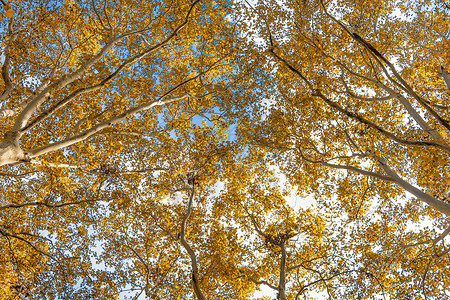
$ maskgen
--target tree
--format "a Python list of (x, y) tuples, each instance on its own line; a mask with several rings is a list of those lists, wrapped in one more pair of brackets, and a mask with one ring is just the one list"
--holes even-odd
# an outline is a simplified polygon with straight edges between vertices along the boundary
[[(442, 297), (446, 288), (432, 284), (436, 280), (448, 283), (448, 273), (439, 271), (439, 267), (448, 263), (447, 246), (442, 242), (448, 233), (449, 196), (449, 90), (448, 7), (443, 1), (409, 2), (403, 4), (396, 1), (341, 1), (335, 2), (320, 1), (259, 1), (254, 7), (247, 4), (242, 7), (243, 14), (247, 14), (248, 34), (253, 44), (249, 45), (249, 54), (273, 75), (271, 90), (266, 96), (270, 103), (256, 111), (249, 123), (254, 129), (247, 136), (254, 145), (269, 152), (267, 159), (269, 164), (278, 164), (290, 182), (298, 187), (305, 194), (314, 193), (322, 208), (347, 221), (347, 228), (362, 239), (352, 241), (354, 255), (360, 258), (360, 263), (374, 270), (387, 270), (374, 273), (395, 299), (407, 298), (419, 293), (424, 297), (431, 296)], [(358, 291), (356, 283), (350, 295), (357, 298), (386, 293), (366, 285)], [(410, 227), (429, 219), (434, 225), (415, 232)], [(413, 196), (405, 199), (405, 190)], [(401, 268), (407, 275), (397, 273)], [(415, 281), (419, 273), (422, 279)]]
[[(223, 61), (233, 50), (224, 40), (196, 50), (192, 49), (192, 44), (201, 42), (201, 23), (196, 12), (199, 1), (190, 4), (180, 3), (152, 3), (137, 7), (133, 0), (123, 4), (108, 1), (102, 6), (95, 2), (68, 2), (59, 7), (53, 2), (39, 1), (32, 4), (18, 2), (17, 13), (6, 21), (8, 30), (3, 33), (5, 60), (2, 68), (3, 86), (2, 101), (7, 100), (1, 112), (3, 116), (9, 118), (3, 129), (6, 133), (1, 146), (1, 165), (30, 161), (34, 158), (81, 142), (116, 123), (129, 119), (154, 107), (197, 97), (185, 90), (192, 89), (200, 78)], [(32, 130), (41, 130), (47, 126), (54, 126), (46, 136), (35, 137)], [(56, 114), (66, 117), (59, 121), (57, 128), (64, 129), (63, 133), (57, 132), (51, 118)], [(80, 108), (73, 104), (88, 97), (88, 101)], [(142, 127), (154, 125), (154, 116), (151, 123), (138, 124)], [(129, 98), (135, 101), (124, 107)], [(108, 95), (112, 99), (98, 99), (99, 95), (104, 98)], [(197, 89), (206, 89), (197, 83)], [(192, 59), (186, 60), (185, 55), (190, 55)], [(210, 51), (209, 56), (201, 52)], [(48, 30), (53, 34), (45, 36)], [(215, 18), (223, 17), (219, 13)], [(86, 26), (86, 22), (90, 22), (91, 26)]]
[[(0, 201), (0, 293), (4, 298), (93, 299), (250, 299), (261, 284), (270, 287), (280, 299), (310, 299), (317, 292), (331, 299), (415, 298), (444, 297), (449, 280), (446, 236), (448, 204), (442, 199), (448, 192), (448, 76), (447, 9), (443, 1), (403, 4), (392, 1), (366, 2), (355, 0), (327, 3), (320, 1), (263, 1), (252, 7), (244, 1), (154, 1), (114, 0), (100, 1), (2, 0), (0, 111), (3, 139), (0, 143), (1, 192)], [(314, 194), (318, 205), (294, 209), (289, 200), (295, 187), (300, 195)], [(410, 228), (424, 220), (432, 221), (432, 227)], [(404, 189), (418, 198), (405, 196)]]
[[(142, 256), (138, 249), (159, 250), (161, 254), (158, 268), (170, 270), (176, 255), (164, 255), (164, 240), (159, 244), (160, 235), (146, 237), (157, 230), (153, 225), (128, 237), (127, 228), (134, 220), (127, 219), (125, 213), (136, 208), (142, 189), (147, 189), (145, 202), (150, 205), (152, 197), (158, 201), (165, 199), (180, 185), (180, 178), (199, 168), (204, 171), (202, 183), (207, 187), (215, 181), (214, 169), (217, 159), (228, 150), (225, 132), (237, 113), (233, 100), (223, 101), (229, 92), (222, 83), (235, 74), (225, 75), (233, 61), (235, 30), (227, 18), (230, 8), (230, 2), (172, 1), (70, 1), (63, 2), (42, 0), (5, 3), (2, 19), (2, 51), (1, 108), (3, 140), (0, 145), (0, 157), (2, 184), (1, 208), (2, 294), (11, 297), (116, 298), (125, 289), (138, 287), (140, 283), (132, 280), (142, 278), (134, 273), (111, 271), (133, 261), (138, 265)], [(165, 281), (176, 283), (183, 271), (183, 261), (173, 278), (149, 268), (144, 275), (158, 286)], [(195, 117), (209, 119), (204, 128), (193, 123)], [(114, 246), (120, 236), (125, 243), (107, 253), (102, 250)], [(166, 295), (174, 295), (175, 284), (168, 288)], [(183, 287), (181, 295), (190, 292), (188, 287)], [(195, 156), (212, 154), (208, 159)], [(151, 294), (150, 286), (144, 286), (144, 290)], [(208, 142), (208, 132), (214, 137)], [(98, 268), (102, 264), (110, 269)], [(141, 210), (140, 216), (148, 218)]]

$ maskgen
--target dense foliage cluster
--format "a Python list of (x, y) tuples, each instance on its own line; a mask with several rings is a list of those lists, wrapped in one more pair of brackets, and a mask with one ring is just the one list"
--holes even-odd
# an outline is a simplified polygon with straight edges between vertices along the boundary
[(0, 0), (1, 75), (0, 80), (0, 243), (0, 299), (356, 299), (445, 299), (450, 297), (450, 246), (447, 242), (450, 226), (450, 4), (443, 0), (409, 1), (385, 0), (302, 0), (233, 1), (229, 0), (65, 0)]

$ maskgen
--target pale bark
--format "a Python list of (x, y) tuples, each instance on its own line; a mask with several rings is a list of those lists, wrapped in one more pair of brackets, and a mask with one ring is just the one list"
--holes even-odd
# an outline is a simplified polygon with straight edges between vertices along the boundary
[(281, 300), (287, 300), (286, 293), (286, 257), (287, 255), (285, 246), (284, 242), (281, 242), (279, 246), (281, 250), (280, 272), (279, 276), (278, 297)]
[[(376, 56), (383, 60), (388, 66), (394, 75), (396, 79), (400, 81), (401, 84), (396, 84), (406, 92), (416, 99), (419, 104), (423, 107), (442, 125), (448, 130), (450, 130), (450, 123), (439, 115), (430, 105), (428, 105), (426, 101), (416, 93), (408, 83), (404, 80), (390, 61), (385, 58), (375, 49), (370, 44), (365, 41), (360, 37), (354, 34), (352, 36), (359, 42), (371, 51)], [(396, 83), (395, 81), (392, 82)]]
[[(33, 112), (50, 96), (53, 91), (62, 89), (71, 83), (81, 78), (87, 70), (91, 68), (95, 63), (99, 61), (120, 41), (130, 36), (142, 33), (148, 30), (148, 28), (143, 29), (126, 33), (112, 39), (94, 56), (88, 60), (75, 71), (70, 74), (60, 77), (55, 83), (50, 85), (29, 100), (27, 105), (17, 118), (13, 128), (14, 131), (23, 131)], [(141, 59), (151, 52), (159, 49), (173, 39), (187, 23), (192, 10), (199, 1), (199, 0), (193, 3), (183, 22), (173, 30), (171, 34), (162, 41), (154, 46), (126, 61), (112, 74), (104, 79), (102, 83), (85, 89), (90, 91), (95, 90), (107, 83), (128, 65)], [(74, 98), (72, 95), (68, 97), (63, 105)], [(78, 93), (79, 94), (85, 93), (84, 89), (80, 89)]]
[(193, 199), (195, 194), (195, 185), (196, 184), (192, 183), (191, 193), (189, 198), (187, 210), (184, 216), (181, 224), (180, 237), (180, 241), (182, 245), (188, 253), (191, 260), (192, 272), (192, 283), (195, 295), (200, 300), (207, 300), (200, 288), (199, 281), (199, 274), (198, 267), (197, 258), (195, 253), (187, 241), (185, 236), (186, 224), (191, 212), (192, 208)]
[(130, 109), (118, 115), (96, 125), (82, 133), (59, 142), (54, 143), (46, 145), (45, 146), (33, 149), (27, 151), (27, 155), (31, 158), (35, 157), (64, 148), (84, 140), (106, 128), (114, 124), (123, 120), (129, 116), (138, 112), (144, 111), (156, 106), (159, 106), (182, 100), (193, 96), (190, 94), (183, 94), (184, 95), (169, 98), (165, 100), (155, 100), (139, 106)]
[(378, 158), (378, 163), (383, 170), (385, 171), (388, 176), (394, 179), (395, 183), (416, 197), (420, 200), (426, 203), (430, 206), (437, 210), (445, 215), (450, 216), (450, 204), (444, 202), (434, 197), (423, 192), (411, 184), (402, 179), (398, 174), (387, 165), (386, 161), (382, 158)]
[(438, 75), (440, 75), (443, 79), (446, 85), (448, 90), (450, 91), (450, 74), (445, 70), (443, 66), (441, 66)]
[[(337, 103), (328, 98), (319, 90), (314, 88), (310, 82), (300, 71), (295, 68), (288, 62), (275, 53), (273, 46), (269, 51), (273, 54), (275, 58), (296, 74), (304, 81), (311, 91), (312, 95), (321, 98), (326, 104), (354, 120), (366, 125), (387, 137), (397, 142), (406, 146), (432, 146), (440, 149), (450, 154), (450, 147), (435, 141), (420, 141), (406, 140), (398, 137), (392, 133), (382, 128), (374, 123), (355, 113), (349, 111)], [(388, 176), (383, 175), (370, 172), (351, 166), (334, 165), (322, 161), (317, 162), (329, 167), (354, 171), (364, 175), (373, 177), (387, 181), (393, 182), (412, 194), (422, 201), (444, 214), (450, 216), (450, 205), (431, 196), (423, 192), (401, 178), (382, 160), (378, 160), (379, 164)], [(434, 135), (435, 131), (429, 127), (424, 121), (423, 124), (424, 128), (428, 130), (428, 133), (436, 138), (441, 137)], [(403, 104), (410, 113), (416, 113), (408, 101), (403, 101)], [(409, 87), (404, 89), (409, 93), (413, 93)], [(440, 119), (439, 122), (445, 126), (445, 120)], [(419, 96), (412, 95), (416, 98)]]
[[(287, 300), (286, 293), (286, 261), (287, 255), (285, 245), (285, 241), (283, 240), (276, 244), (272, 243), (274, 245), (280, 247), (281, 252), (280, 267), (279, 278), (279, 282), (278, 286), (274, 286), (266, 281), (258, 281), (250, 277), (247, 277), (256, 284), (264, 284), (270, 287), (278, 292), (278, 299), (283, 300)], [(270, 242), (269, 235), (265, 234), (259, 227), (253, 215), (249, 214), (252, 223), (257, 233), (266, 240)]]
[(365, 176), (369, 176), (375, 178), (385, 181), (394, 183), (412, 194), (420, 200), (426, 203), (435, 209), (444, 214), (450, 216), (450, 204), (449, 204), (423, 192), (419, 189), (414, 186), (401, 178), (398, 174), (387, 165), (385, 159), (381, 158), (377, 158), (378, 163), (387, 175), (383, 175), (378, 173), (367, 171), (356, 167), (343, 165), (338, 165), (332, 164), (322, 161), (314, 161), (309, 159), (304, 156), (300, 149), (299, 150), (300, 154), (303, 159), (309, 162), (314, 163), (318, 163), (331, 168), (340, 169), (344, 169), (358, 173)]
[(53, 143), (37, 148), (24, 151), (21, 149), (18, 143), (20, 137), (20, 133), (14, 132), (8, 132), (0, 145), (0, 166), (8, 164), (12, 164), (30, 160), (32, 158), (64, 148), (87, 139), (91, 136), (110, 126), (123, 120), (129, 116), (138, 112), (144, 111), (156, 106), (159, 106), (183, 100), (189, 98), (196, 98), (192, 95), (188, 93), (163, 100), (154, 100), (133, 108), (131, 108), (122, 113), (96, 125), (89, 129), (77, 135), (70, 137), (58, 142)]
[[(142, 29), (129, 32), (111, 39), (95, 56), (85, 62), (75, 71), (57, 78), (53, 78), (58, 68), (60, 56), (49, 76), (28, 100), (24, 102), (22, 111), (18, 108), (0, 110), (0, 115), (11, 116), (19, 113), (13, 127), (0, 144), (0, 165), (13, 164), (22, 162), (43, 154), (61, 149), (82, 141), (95, 134), (99, 133), (105, 128), (123, 120), (132, 114), (146, 110), (153, 107), (166, 104), (188, 98), (193, 96), (189, 94), (165, 99), (181, 86), (197, 78), (207, 72), (224, 58), (213, 64), (205, 71), (175, 86), (158, 99), (130, 109), (103, 122), (97, 124), (85, 131), (66, 138), (60, 141), (29, 150), (21, 149), (18, 142), (23, 133), (29, 130), (62, 107), (80, 95), (98, 90), (115, 78), (128, 66), (140, 60), (147, 55), (161, 48), (177, 37), (179, 32), (185, 27), (188, 22), (193, 10), (200, 0), (191, 3), (189, 10), (182, 21), (161, 41), (130, 58), (123, 61), (115, 71), (104, 78), (97, 84), (76, 90), (37, 116), (34, 120), (30, 122), (31, 115), (54, 93), (58, 92), (69, 84), (81, 78), (95, 63), (99, 61), (120, 41), (132, 35), (140, 35), (148, 30), (147, 25), (143, 25)], [(9, 63), (8, 56), (2, 69), (3, 78), (7, 85), (9, 78), (8, 68)]]
[[(125, 68), (142, 59), (152, 52), (160, 49), (172, 40), (177, 34), (187, 23), (187, 17), (184, 22), (180, 25), (164, 40), (148, 48), (144, 51), (124, 61), (114, 72), (107, 76), (99, 83), (91, 86), (78, 89), (54, 105), (50, 109), (43, 113), (34, 121), (26, 126), (23, 124), (21, 131), (23, 132), (29, 130), (37, 124), (53, 114), (59, 109), (63, 107), (80, 95), (92, 92), (100, 89), (117, 77)], [(119, 38), (115, 39), (110, 47), (104, 47), (97, 56), (100, 57), (91, 63), (90, 60), (85, 64), (90, 64), (90, 67), (101, 58), (118, 42), (131, 34), (127, 34)], [(75, 78), (60, 88), (75, 80), (80, 78), (88, 68), (82, 67), (84, 72), (73, 72), (79, 75), (72, 77)], [(107, 49), (107, 52), (102, 50)]]
[(15, 109), (0, 109), (0, 118), (10, 117), (14, 116), (18, 113), (19, 109), (17, 108), (13, 108)]
[(11, 164), (16, 163), (22, 161), (26, 161), (29, 159), (24, 153), (20, 147), (18, 143), (18, 135), (13, 132), (7, 132), (4, 137), (3, 141), (0, 144), (0, 165)]
[(108, 51), (112, 49), (115, 44), (119, 41), (123, 39), (129, 35), (124, 35), (115, 38), (110, 41), (93, 57), (87, 61), (79, 68), (71, 74), (65, 75), (60, 78), (53, 84), (47, 87), (37, 94), (32, 96), (29, 100), (27, 105), (17, 118), (13, 128), (14, 131), (21, 131), (25, 127), (33, 112), (50, 96), (52, 91), (59, 90), (78, 79), (81, 78), (84, 73), (105, 55)]
[(4, 90), (0, 95), (0, 101), (2, 101), (8, 97), (12, 90), (12, 84), (10, 76), (10, 66), (11, 62), (10, 47), (11, 43), (15, 36), (13, 35), (12, 28), (13, 19), (12, 18), (9, 20), (8, 27), (8, 40), (3, 51), (4, 56), (4, 60), (1, 71), (2, 77), (4, 84)]
[[(401, 89), (417, 100), (418, 103), (443, 126), (448, 130), (450, 130), (450, 122), (441, 117), (426, 101), (415, 92), (412, 88), (403, 78), (398, 72), (394, 65), (387, 59), (375, 48), (369, 43), (356, 33), (349, 31), (347, 27), (340, 21), (330, 14), (327, 10), (323, 1), (320, 1), (322, 7), (326, 15), (335, 22), (355, 41), (365, 48), (378, 63), (389, 80)], [(394, 80), (389, 74), (383, 64), (385, 63), (394, 76), (398, 81)]]
[(416, 122), (422, 129), (425, 132), (433, 138), (437, 142), (442, 142), (442, 137), (437, 130), (430, 127), (426, 121), (422, 118), (417, 110), (413, 108), (409, 100), (400, 93), (395, 92), (394, 90), (380, 82), (378, 80), (375, 84), (379, 87), (383, 89), (390, 94), (391, 97), (398, 99), (400, 103), (401, 103), (408, 113)]
[(395, 182), (395, 180), (390, 177), (374, 172), (361, 169), (353, 166), (343, 165), (339, 165), (327, 163), (327, 162), (320, 161), (317, 163), (319, 163), (325, 166), (337, 169), (341, 169), (356, 172), (362, 175), (371, 177), (383, 180), (384, 181), (391, 182)]
[(273, 54), (276, 59), (287, 67), (301, 78), (307, 85), (311, 92), (311, 95), (320, 98), (329, 106), (333, 108), (339, 112), (354, 120), (366, 125), (380, 133), (390, 139), (400, 144), (408, 146), (432, 146), (440, 149), (450, 154), (450, 146), (446, 145), (433, 141), (427, 141), (407, 140), (399, 137), (371, 121), (356, 113), (349, 111), (343, 107), (338, 103), (332, 100), (327, 97), (319, 90), (315, 88), (311, 83), (299, 70), (294, 67), (287, 61), (275, 53), (274, 49), (272, 47), (269, 51)]
[(368, 102), (377, 101), (384, 101), (392, 99), (396, 98), (391, 94), (392, 95), (390, 95), (378, 98), (374, 97), (373, 98), (360, 96), (351, 91), (347, 84), (342, 76), (340, 78), (343, 84), (347, 94), (353, 98), (365, 101), (370, 101)]
[(420, 115), (412, 106), (408, 100), (403, 96), (399, 94), (398, 93), (397, 97), (402, 105), (403, 105), (408, 112), (411, 117), (416, 121), (423, 130), (425, 132), (432, 137), (435, 141), (439, 142), (443, 140), (441, 136), (437, 130), (430, 127)]

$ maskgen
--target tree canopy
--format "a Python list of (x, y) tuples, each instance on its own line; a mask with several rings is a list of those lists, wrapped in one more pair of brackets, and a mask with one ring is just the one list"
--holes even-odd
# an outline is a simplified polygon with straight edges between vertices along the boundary
[(449, 246), (446, 239), (450, 231), (450, 73), (450, 4), (443, 0), (411, 1), (380, 0), (308, 1), (277, 0), (251, 1), (160, 0), (156, 1), (100, 0), (2, 0), (1, 21), (0, 129), (3, 137), (0, 143), (0, 294), (5, 299), (332, 299), (444, 299), (450, 296)]

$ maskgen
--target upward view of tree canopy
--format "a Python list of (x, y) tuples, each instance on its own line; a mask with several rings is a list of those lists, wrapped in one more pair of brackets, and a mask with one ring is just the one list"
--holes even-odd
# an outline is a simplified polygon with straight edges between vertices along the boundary
[(447, 239), (450, 229), (450, 6), (446, 0), (406, 1), (383, 0), (301, 1), (164, 0), (150, 1), (122, 0), (3, 0), (1, 13), (0, 142), (0, 299), (450, 299), (450, 245)]

